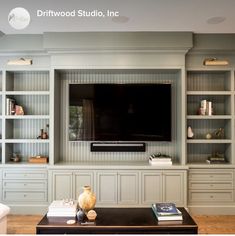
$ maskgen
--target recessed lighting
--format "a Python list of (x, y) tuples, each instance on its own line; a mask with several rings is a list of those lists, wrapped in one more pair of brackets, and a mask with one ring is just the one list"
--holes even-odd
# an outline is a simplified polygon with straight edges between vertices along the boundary
[(220, 16), (215, 16), (217, 17), (212, 17), (207, 20), (207, 23), (210, 24), (219, 24), (225, 21), (226, 19), (226, 17)]
[(129, 17), (123, 16), (116, 16), (118, 17), (113, 17), (112, 20), (113, 22), (118, 23), (125, 23), (129, 21)]

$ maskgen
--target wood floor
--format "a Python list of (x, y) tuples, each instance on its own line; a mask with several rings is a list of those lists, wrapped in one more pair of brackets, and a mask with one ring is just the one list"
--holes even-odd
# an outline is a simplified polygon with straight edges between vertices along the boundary
[[(235, 215), (231, 216), (231, 215), (227, 216), (193, 216), (194, 219), (197, 223), (199, 227), (199, 234), (235, 234)], [(35, 229), (36, 225), (40, 220), (43, 217), (40, 215), (23, 215), (25, 216), (17, 215), (9, 215), (8, 218), (8, 228), (7, 233), (10, 234), (35, 234)]]

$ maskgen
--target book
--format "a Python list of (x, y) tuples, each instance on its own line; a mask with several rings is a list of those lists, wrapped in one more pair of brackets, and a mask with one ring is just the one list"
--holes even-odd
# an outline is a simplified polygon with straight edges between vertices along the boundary
[(48, 208), (48, 211), (47, 216), (50, 217), (75, 217), (77, 213), (77, 202), (75, 201), (69, 200), (71, 201), (63, 200), (56, 200), (52, 202)]
[(174, 203), (154, 203), (156, 204), (152, 204), (152, 206), (159, 216), (160, 215), (172, 215), (176, 214), (177, 216), (178, 212), (178, 211)]
[(47, 217), (76, 217), (77, 212), (68, 212), (60, 211), (58, 212), (49, 212), (47, 213)]
[(164, 162), (158, 161), (160, 162), (154, 162), (150, 160), (149, 159), (149, 164), (153, 165), (157, 165), (161, 166), (159, 165), (164, 166), (171, 166), (172, 164), (172, 162), (166, 162), (162, 161)]
[(152, 204), (152, 209), (158, 221), (182, 221), (183, 219), (182, 213), (177, 209), (174, 203), (154, 203), (156, 204)]

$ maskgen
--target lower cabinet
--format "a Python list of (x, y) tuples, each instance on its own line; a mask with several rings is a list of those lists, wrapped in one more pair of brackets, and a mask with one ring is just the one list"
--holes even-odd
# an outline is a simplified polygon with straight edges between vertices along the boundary
[(82, 187), (86, 185), (90, 185), (96, 196), (97, 200), (96, 206), (98, 207), (106, 206), (104, 207), (120, 206), (124, 207), (133, 206), (149, 206), (153, 203), (158, 202), (174, 202), (178, 206), (187, 206), (187, 170), (117, 170), (113, 169), (109, 170), (103, 170), (99, 169), (93, 170), (67, 170), (53, 170), (49, 171), (50, 175), (52, 194), (52, 200), (69, 198), (76, 199), (82, 191)]
[(186, 206), (186, 190), (187, 172), (182, 170), (178, 171), (171, 170), (163, 171), (156, 170), (154, 171), (150, 171), (142, 172), (141, 179), (141, 183), (142, 187), (141, 196), (142, 201), (140, 202), (144, 205), (150, 205), (155, 202), (174, 202), (178, 206)]
[(139, 202), (139, 187), (138, 183), (139, 183), (138, 179), (139, 173), (137, 172), (132, 172), (128, 171), (126, 172), (122, 171), (118, 172), (112, 171), (113, 172), (107, 171), (98, 171), (96, 177), (96, 187), (97, 201), (97, 205), (118, 205), (116, 204), (123, 205), (137, 205)]
[(93, 172), (91, 171), (83, 171), (63, 170), (52, 170), (54, 171), (50, 171), (51, 178), (52, 192), (52, 197), (51, 202), (52, 200), (71, 199), (77, 199), (78, 195), (83, 191), (83, 186), (88, 185), (92, 187), (92, 190), (94, 186), (93, 182)]
[(194, 210), (194, 212), (202, 214), (218, 213), (223, 214), (223, 210), (225, 214), (229, 214), (229, 210), (234, 211), (235, 202), (234, 193), (234, 169), (215, 169), (209, 168), (207, 169), (190, 169), (189, 171), (188, 194), (189, 208)]
[(48, 177), (46, 169), (30, 168), (4, 168), (2, 171), (2, 202), (12, 207), (12, 213), (29, 213), (29, 212), (33, 214), (34, 212), (39, 213), (38, 209), (42, 210), (41, 213), (47, 208), (48, 202)]

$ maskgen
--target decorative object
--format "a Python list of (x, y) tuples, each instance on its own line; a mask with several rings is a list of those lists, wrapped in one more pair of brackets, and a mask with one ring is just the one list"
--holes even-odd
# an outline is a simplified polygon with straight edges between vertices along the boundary
[(15, 106), (15, 115), (24, 115), (24, 111), (22, 106), (16, 105)]
[(214, 114), (213, 113), (212, 102), (210, 101), (208, 101), (204, 99), (204, 101), (203, 99), (200, 103), (200, 106), (198, 110), (198, 115), (206, 115), (210, 116)]
[(84, 186), (83, 189), (83, 193), (80, 194), (78, 198), (78, 202), (79, 206), (85, 213), (86, 215), (87, 213), (87, 212), (93, 209), (96, 203), (96, 198), (95, 194), (91, 191), (91, 187), (89, 186)]
[(211, 164), (221, 164), (226, 163), (226, 160), (224, 155), (222, 154), (220, 154), (217, 152), (213, 153), (212, 154), (212, 155), (208, 157), (207, 162)]
[(190, 139), (192, 139), (194, 135), (194, 134), (191, 127), (189, 125), (187, 132), (187, 137)]
[(79, 209), (79, 211), (77, 213), (77, 218), (79, 222), (81, 222), (85, 221), (87, 217), (86, 216), (85, 212), (81, 209)]
[(220, 128), (216, 130), (213, 134), (214, 138), (217, 139), (223, 139), (224, 137), (224, 129), (222, 128)]
[(48, 161), (48, 157), (38, 155), (38, 156), (33, 157), (29, 157), (29, 161), (28, 159), (29, 163), (47, 163)]
[(48, 139), (48, 134), (45, 130), (44, 132), (44, 129), (41, 129), (40, 131), (40, 135), (36, 138), (39, 139)]
[(212, 137), (213, 136), (209, 133), (206, 134), (206, 139), (211, 139)]
[(13, 153), (13, 155), (10, 159), (11, 161), (16, 162), (20, 162), (21, 160), (20, 155), (16, 153)]
[(90, 210), (89, 212), (88, 210), (87, 216), (88, 220), (93, 221), (96, 219), (97, 215), (97, 214), (94, 210)]
[(228, 60), (219, 60), (218, 58), (212, 57), (214, 58), (207, 58), (203, 61), (203, 65), (208, 66), (225, 66), (229, 64)]

